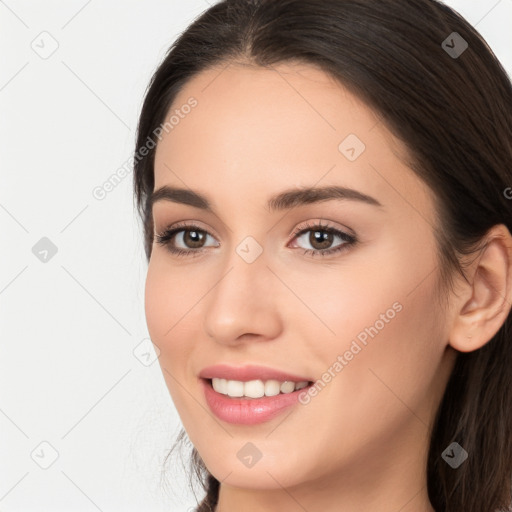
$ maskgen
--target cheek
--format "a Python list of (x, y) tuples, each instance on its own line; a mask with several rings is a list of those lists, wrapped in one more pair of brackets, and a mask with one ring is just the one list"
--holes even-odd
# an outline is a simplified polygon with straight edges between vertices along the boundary
[(173, 320), (168, 316), (172, 308), (172, 298), (173, 286), (168, 277), (158, 269), (158, 263), (154, 263), (155, 259), (153, 253), (148, 269), (145, 285), (145, 312), (146, 320), (149, 332), (154, 343), (160, 342), (171, 325), (169, 321)]
[(183, 389), (193, 389), (192, 375), (190, 364), (193, 357), (195, 331), (190, 330), (191, 321), (198, 321), (194, 316), (198, 309), (193, 307), (201, 296), (196, 286), (187, 285), (191, 277), (170, 267), (165, 259), (155, 254), (149, 265), (145, 285), (145, 313), (148, 330), (152, 341), (160, 350), (158, 361), (170, 395), (183, 423), (195, 413), (194, 403)]
[(160, 256), (155, 256), (149, 263), (145, 286), (145, 313), (148, 330), (152, 340), (160, 349), (160, 362), (171, 368), (179, 368), (178, 361), (186, 355), (187, 347), (191, 346), (190, 341), (183, 334), (183, 330), (193, 312), (193, 306), (197, 301), (198, 293), (197, 286), (186, 286), (191, 276), (187, 278), (184, 273), (169, 268)]
[[(443, 351), (441, 327), (433, 312), (434, 276), (429, 277), (412, 293), (415, 276), (400, 271), (401, 280), (390, 272), (370, 275), (366, 273), (329, 282), (327, 295), (315, 302), (315, 294), (311, 293), (305, 298), (316, 312), (321, 305), (322, 319), (337, 335), (313, 336), (314, 328), (307, 333), (308, 351), (302, 355), (317, 372), (319, 382), (317, 395), (312, 397), (300, 417), (302, 430), (321, 433), (312, 444), (311, 458), (315, 452), (331, 453), (333, 464), (346, 458), (357, 460), (396, 441), (397, 432), (404, 432), (404, 425), (411, 424), (422, 432), (423, 427), (420, 422), (428, 423), (434, 401), (436, 374)], [(317, 332), (324, 332), (324, 328), (313, 315), (303, 325), (315, 325)], [(281, 427), (284, 436), (287, 427)], [(294, 426), (290, 421), (290, 434)], [(332, 438), (338, 439), (334, 446)]]
[[(308, 341), (308, 353), (303, 355), (318, 372), (329, 372), (335, 375), (322, 393), (331, 400), (336, 400), (335, 393), (344, 396), (347, 404), (370, 404), (370, 400), (379, 399), (379, 403), (400, 402), (395, 395), (412, 402), (418, 402), (434, 378), (444, 350), (442, 313), (438, 309), (435, 295), (436, 263), (434, 250), (426, 252), (424, 244), (400, 244), (399, 240), (379, 245), (378, 254), (369, 254), (337, 272), (327, 269), (315, 275), (315, 283), (311, 282), (299, 289), (305, 290), (303, 300), (318, 317), (305, 311), (301, 318), (301, 338)], [(329, 374), (322, 373), (323, 380), (329, 380)], [(367, 411), (376, 410), (372, 405)]]

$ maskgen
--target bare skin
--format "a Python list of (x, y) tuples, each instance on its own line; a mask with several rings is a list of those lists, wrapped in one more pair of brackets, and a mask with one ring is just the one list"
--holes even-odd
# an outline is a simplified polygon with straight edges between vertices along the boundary
[[(406, 149), (369, 108), (321, 71), (311, 66), (283, 64), (267, 69), (232, 64), (203, 72), (186, 84), (171, 108), (179, 108), (193, 95), (198, 105), (158, 142), (155, 164), (155, 190), (165, 185), (194, 190), (207, 197), (215, 213), (188, 205), (163, 200), (153, 204), (155, 234), (182, 222), (206, 231), (201, 254), (190, 242), (190, 231), (180, 231), (169, 244), (194, 254), (177, 256), (155, 241), (147, 275), (145, 303), (149, 333), (161, 352), (159, 360), (168, 389), (189, 437), (209, 470), (221, 483), (217, 512), (251, 511), (324, 512), (433, 512), (426, 488), (426, 462), (432, 421), (459, 351), (476, 350), (490, 340), (504, 322), (512, 301), (512, 247), (510, 234), (503, 225), (490, 232), (488, 248), (468, 269), (470, 284), (460, 279), (447, 307), (441, 307), (435, 286), (440, 271), (433, 231), (435, 222), (432, 192), (405, 164)], [(319, 379), (331, 368), (330, 382), (305, 405), (298, 404), (272, 420), (256, 425), (234, 425), (216, 418), (208, 408), (198, 376), (202, 368), (219, 362), (237, 366), (257, 364)], [(376, 199), (382, 207), (352, 199), (333, 199), (301, 205), (282, 211), (268, 211), (267, 198), (290, 188), (335, 186), (349, 187)], [(378, 331), (338, 372), (331, 372), (338, 356), (347, 353), (358, 334), (375, 325)], [(357, 236), (353, 246), (334, 234), (331, 244), (315, 242), (311, 235), (318, 223)], [(249, 235), (263, 250), (253, 263), (247, 263), (235, 249)], [(236, 453), (249, 441), (263, 454), (260, 460), (250, 468), (241, 463)], [(355, 141), (340, 150), (339, 144), (351, 133), (366, 145), (358, 157)], [(320, 251), (344, 246), (341, 251), (322, 256)], [(291, 236), (296, 228), (310, 229), (306, 234)], [(317, 255), (304, 254), (304, 249), (317, 250)]]

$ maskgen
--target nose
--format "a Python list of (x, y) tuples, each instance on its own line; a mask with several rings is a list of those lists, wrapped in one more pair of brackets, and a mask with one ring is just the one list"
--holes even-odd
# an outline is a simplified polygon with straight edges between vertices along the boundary
[(263, 253), (254, 261), (248, 264), (234, 250), (217, 282), (207, 297), (204, 327), (207, 334), (220, 344), (235, 346), (245, 342), (258, 340), (263, 341), (277, 338), (281, 332), (282, 326), (277, 299), (276, 286), (283, 286), (269, 268)]

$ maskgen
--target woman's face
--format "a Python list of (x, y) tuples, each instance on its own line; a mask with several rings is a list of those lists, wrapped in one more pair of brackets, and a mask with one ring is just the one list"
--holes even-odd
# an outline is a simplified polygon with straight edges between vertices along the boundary
[[(145, 309), (150, 336), (160, 351), (159, 365), (186, 431), (212, 474), (227, 485), (254, 489), (292, 487), (343, 474), (346, 485), (367, 480), (373, 471), (401, 472), (404, 479), (420, 474), (426, 455), (430, 422), (446, 385), (454, 357), (448, 345), (447, 311), (440, 311), (434, 289), (439, 270), (434, 234), (434, 207), (430, 191), (401, 160), (406, 150), (368, 107), (316, 67), (279, 64), (273, 70), (232, 65), (203, 72), (186, 84), (173, 104), (174, 122), (158, 144), (155, 161), (155, 191), (164, 186), (188, 192), (163, 195), (152, 205), (156, 235), (178, 226), (180, 230), (165, 245), (154, 242), (146, 282)], [(230, 379), (214, 391), (202, 376)], [(251, 364), (268, 368), (266, 372), (235, 373)], [(256, 397), (265, 391), (274, 396), (260, 398), (232, 397), (244, 391)], [(287, 394), (300, 381), (314, 382), (312, 386)], [(286, 378), (276, 372), (292, 374), (294, 384), (281, 385)], [(216, 369), (204, 370), (214, 365), (228, 365), (232, 373)], [(330, 194), (329, 186), (353, 190)], [(190, 199), (198, 193), (205, 201)], [(268, 201), (287, 192), (279, 201)]]

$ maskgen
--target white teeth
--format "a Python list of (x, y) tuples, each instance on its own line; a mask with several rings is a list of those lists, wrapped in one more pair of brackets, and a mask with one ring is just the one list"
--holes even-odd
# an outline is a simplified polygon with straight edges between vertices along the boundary
[(294, 391), (295, 389), (295, 383), (290, 381), (286, 381), (281, 384), (280, 389), (282, 393), (289, 393)]
[(217, 379), (213, 379), (213, 386), (216, 391), (223, 394), (227, 394), (227, 380), (218, 378)]
[(244, 383), (244, 396), (251, 398), (259, 398), (265, 395), (265, 384), (260, 380), (253, 380)]
[(235, 381), (229, 380), (227, 382), (227, 395), (233, 397), (242, 397), (244, 394), (244, 383), (239, 381)]
[(265, 382), (265, 396), (274, 396), (279, 394), (280, 392), (280, 382), (276, 380), (270, 380)]
[(213, 388), (216, 392), (233, 397), (260, 398), (264, 396), (274, 396), (280, 393), (286, 394), (304, 388), (308, 385), (307, 381), (298, 382), (286, 381), (282, 382), (275, 380), (261, 381), (263, 380), (254, 380), (246, 382), (216, 378), (212, 378), (212, 384)]

